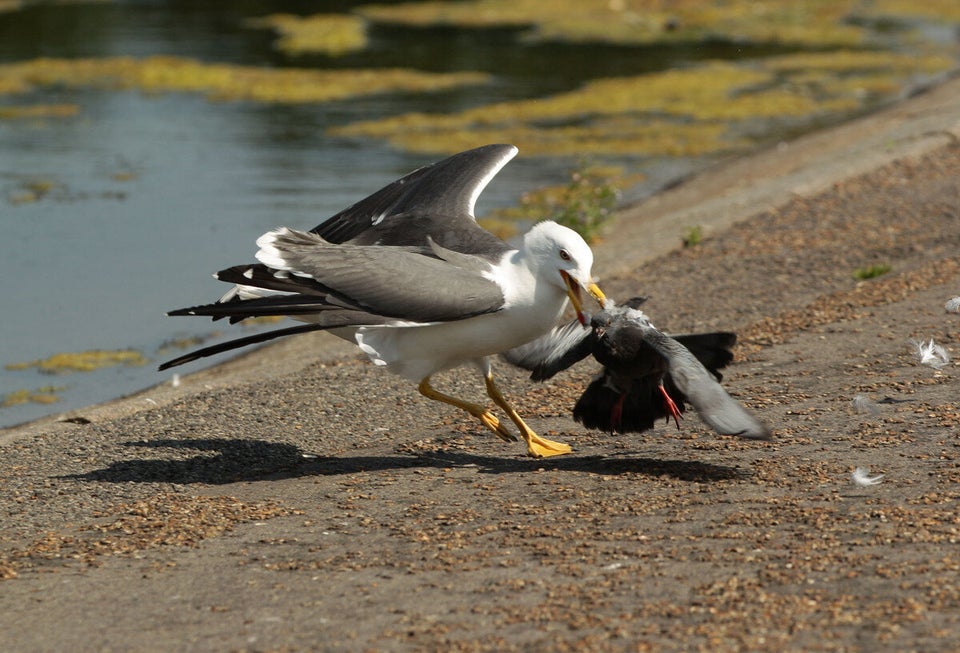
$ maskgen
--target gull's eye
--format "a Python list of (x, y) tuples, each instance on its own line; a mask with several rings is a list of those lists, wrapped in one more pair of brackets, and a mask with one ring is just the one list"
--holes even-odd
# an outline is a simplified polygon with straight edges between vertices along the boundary
[(566, 249), (561, 249), (559, 252), (560, 258), (565, 261), (570, 261), (572, 257)]

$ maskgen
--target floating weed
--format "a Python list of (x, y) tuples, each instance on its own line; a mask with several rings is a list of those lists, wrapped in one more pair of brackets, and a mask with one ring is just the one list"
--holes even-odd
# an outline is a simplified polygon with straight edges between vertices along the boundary
[(864, 41), (865, 31), (846, 19), (861, 4), (850, 0), (827, 3), (781, 0), (759, 3), (749, 0), (732, 0), (721, 3), (706, 3), (696, 0), (678, 0), (668, 3), (657, 0), (633, 0), (629, 3), (606, 0), (474, 0), (454, 3), (436, 1), (364, 6), (358, 9), (360, 14), (374, 21), (423, 26), (450, 25), (464, 27), (486, 27), (507, 26), (527, 28), (522, 38), (531, 41), (554, 41), (603, 42), (632, 45), (677, 42), (699, 42), (705, 39), (745, 42), (783, 43), (797, 45), (857, 45)]
[(750, 142), (727, 135), (727, 126), (721, 123), (681, 123), (647, 119), (636, 116), (595, 117), (589, 124), (548, 126), (505, 121), (496, 125), (485, 125), (466, 120), (462, 123), (448, 122), (441, 116), (430, 114), (408, 114), (400, 117), (350, 125), (332, 129), (330, 133), (339, 136), (360, 136), (386, 139), (393, 147), (428, 154), (450, 154), (475, 147), (478, 143), (508, 142), (518, 146), (525, 156), (574, 156), (596, 154), (695, 156), (723, 151), (734, 151), (747, 146)]
[(40, 120), (50, 118), (59, 118), (72, 117), (78, 115), (80, 111), (80, 106), (73, 104), (41, 104), (37, 105), (9, 106), (0, 106), (0, 120)]
[(213, 338), (221, 336), (223, 332), (217, 331), (213, 331), (203, 335), (194, 335), (172, 338), (161, 343), (156, 352), (162, 354), (166, 352), (184, 350), (200, 346), (207, 341)]
[(776, 130), (776, 122), (813, 120), (821, 116), (856, 111), (871, 97), (895, 94), (905, 80), (916, 74), (931, 74), (953, 67), (947, 57), (920, 57), (889, 53), (861, 53), (840, 51), (833, 62), (828, 55), (779, 57), (747, 65), (716, 61), (694, 67), (635, 76), (594, 80), (573, 91), (540, 98), (482, 106), (451, 114), (412, 113), (333, 128), (333, 135), (381, 138), (402, 149), (433, 154), (451, 153), (475, 146), (479, 142), (513, 142), (527, 155), (550, 156), (604, 154), (694, 156), (742, 150)]
[(358, 16), (337, 14), (321, 14), (304, 17), (290, 14), (275, 14), (246, 21), (249, 27), (274, 29), (280, 36), (275, 43), (276, 48), (290, 55), (298, 55), (308, 53), (318, 53), (334, 56), (339, 56), (364, 49), (367, 44), (365, 20)]
[(55, 403), (61, 400), (58, 394), (66, 389), (64, 386), (45, 386), (34, 390), (22, 389), (3, 395), (0, 399), (0, 408), (8, 407), (30, 403), (43, 404), (50, 404)]
[(62, 184), (54, 180), (42, 178), (28, 179), (21, 181), (17, 187), (7, 193), (7, 200), (13, 205), (35, 202), (43, 199), (55, 193), (62, 194), (66, 192), (66, 187)]
[(505, 27), (523, 28), (521, 39), (533, 41), (601, 42), (625, 45), (640, 45), (702, 42), (706, 40), (735, 43), (777, 44), (802, 47), (830, 48), (867, 46), (871, 32), (863, 26), (880, 19), (897, 23), (905, 30), (918, 19), (946, 22), (960, 20), (960, 5), (953, 0), (850, 0), (820, 1), (770, 0), (763, 2), (745, 0), (705, 3), (700, 0), (630, 0), (474, 0), (458, 2), (415, 2), (361, 6), (357, 12), (373, 21), (420, 26), (451, 26), (468, 28)]
[(960, 4), (952, 0), (872, 0), (872, 2), (860, 4), (858, 11), (862, 12), (867, 16), (880, 18), (889, 17), (922, 18), (936, 20), (960, 20)]
[(883, 275), (889, 273), (893, 268), (887, 264), (875, 264), (872, 265), (856, 269), (853, 273), (854, 278), (861, 280), (869, 280)]
[(953, 63), (948, 56), (940, 55), (908, 56), (898, 53), (883, 51), (846, 50), (842, 49), (825, 52), (804, 52), (768, 58), (763, 61), (763, 68), (783, 72), (806, 72), (814, 70), (842, 72), (846, 73), (863, 72), (895, 71), (912, 73), (917, 72), (935, 72), (952, 69)]
[(212, 64), (185, 58), (166, 56), (155, 56), (142, 59), (120, 57), (87, 59), (36, 59), (31, 61), (0, 65), (0, 80), (5, 80), (0, 92), (21, 93), (43, 86), (94, 87), (121, 89), (137, 89), (147, 93), (186, 92), (202, 93), (212, 100), (231, 101), (243, 100), (273, 103), (315, 103), (390, 92), (427, 92), (486, 82), (490, 77), (482, 73), (426, 73), (405, 69), (312, 70), (292, 68), (276, 69), (226, 64)]
[(137, 366), (146, 364), (149, 360), (141, 353), (134, 350), (89, 350), (89, 351), (55, 354), (47, 359), (25, 362), (11, 363), (4, 366), (9, 370), (20, 370), (35, 368), (43, 373), (56, 374), (75, 372), (85, 372), (118, 365)]

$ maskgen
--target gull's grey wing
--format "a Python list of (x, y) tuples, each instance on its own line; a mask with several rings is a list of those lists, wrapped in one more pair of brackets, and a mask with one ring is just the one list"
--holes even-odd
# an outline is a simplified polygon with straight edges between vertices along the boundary
[(503, 353), (501, 356), (509, 363), (532, 372), (531, 379), (537, 381), (546, 380), (590, 355), (592, 348), (592, 330), (575, 320), (560, 327), (555, 327), (548, 333), (535, 340)]
[[(504, 299), (501, 289), (496, 282), (477, 272), (486, 262), (471, 256), (437, 258), (445, 253), (442, 248), (434, 248), (430, 256), (402, 247), (370, 247), (328, 243), (315, 234), (285, 228), (267, 234), (257, 242), (262, 246), (257, 256), (267, 267), (290, 274), (290, 280), (300, 280), (315, 292), (317, 286), (326, 290), (344, 304), (378, 315), (417, 322), (427, 322), (456, 320), (501, 310)], [(442, 278), (443, 284), (431, 282)]]
[(421, 244), (395, 241), (398, 236), (407, 237), (411, 232), (407, 230), (397, 230), (390, 218), (398, 216), (403, 222), (417, 216), (421, 223), (416, 228), (423, 236), (430, 235), (442, 245), (454, 249), (450, 244), (441, 240), (440, 235), (453, 227), (452, 218), (469, 218), (456, 221), (459, 229), (484, 231), (475, 224), (474, 210), (477, 198), (492, 179), (518, 152), (515, 146), (504, 144), (493, 144), (458, 153), (446, 159), (418, 169), (338, 213), (311, 230), (329, 242), (340, 243), (398, 245)]
[[(327, 328), (337, 326), (381, 324), (400, 320), (420, 323), (457, 320), (500, 310), (505, 299), (498, 284), (479, 272), (490, 267), (483, 259), (448, 251), (438, 247), (428, 249), (429, 255), (414, 248), (334, 245), (311, 233), (283, 228), (260, 237), (261, 250), (256, 255), (264, 263), (230, 268), (217, 273), (220, 279), (277, 293), (253, 299), (240, 299), (237, 293), (229, 293), (229, 300), (172, 311), (168, 315), (202, 315), (231, 318), (234, 322), (253, 315), (312, 315)], [(432, 282), (442, 278), (442, 285)]]
[(676, 340), (652, 327), (644, 327), (644, 340), (664, 356), (668, 362), (670, 378), (680, 392), (684, 394), (702, 420), (720, 434), (756, 439), (768, 439), (772, 436), (769, 430), (726, 392), (711, 373), (700, 363), (694, 355)]

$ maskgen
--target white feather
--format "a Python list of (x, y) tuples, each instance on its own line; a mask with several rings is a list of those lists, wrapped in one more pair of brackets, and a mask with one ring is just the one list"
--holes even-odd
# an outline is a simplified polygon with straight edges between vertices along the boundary
[(946, 366), (950, 362), (951, 358), (945, 348), (935, 343), (931, 338), (929, 342), (917, 341), (913, 340), (909, 341), (914, 349), (914, 354), (918, 360), (919, 364), (926, 365), (938, 370)]
[(853, 397), (851, 404), (855, 413), (862, 414), (867, 414), (874, 417), (878, 416), (881, 412), (878, 405), (863, 394), (858, 394)]
[(871, 477), (868, 469), (857, 467), (851, 475), (853, 482), (857, 485), (863, 487), (877, 485), (880, 483), (884, 476), (884, 474), (878, 474)]

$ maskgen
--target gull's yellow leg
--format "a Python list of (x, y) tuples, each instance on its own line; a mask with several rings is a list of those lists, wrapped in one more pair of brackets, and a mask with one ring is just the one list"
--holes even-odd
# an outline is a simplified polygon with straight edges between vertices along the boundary
[(451, 405), (466, 411), (478, 419), (504, 441), (512, 442), (518, 439), (500, 423), (499, 419), (483, 406), (462, 400), (440, 392), (431, 386), (429, 376), (423, 379), (418, 386), (418, 391), (425, 397)]
[(484, 375), (487, 393), (496, 404), (503, 409), (517, 427), (528, 446), (528, 455), (538, 458), (570, 453), (572, 449), (569, 445), (542, 438), (526, 425), (520, 416), (506, 400), (495, 383), (491, 371), (487, 369)]

